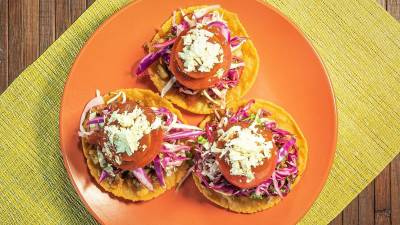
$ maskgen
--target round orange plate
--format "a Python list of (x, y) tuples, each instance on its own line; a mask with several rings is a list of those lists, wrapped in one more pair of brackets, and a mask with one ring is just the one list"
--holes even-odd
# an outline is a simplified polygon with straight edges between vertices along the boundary
[[(99, 222), (106, 224), (144, 224), (148, 225), (167, 224), (179, 225), (190, 224), (231, 224), (293, 224), (305, 214), (319, 194), (327, 178), (333, 159), (335, 151), (337, 128), (336, 112), (333, 93), (327, 74), (316, 52), (300, 31), (280, 13), (271, 7), (257, 1), (233, 1), (229, 0), (205, 1), (186, 0), (152, 1), (142, 0), (130, 4), (106, 21), (94, 34), (77, 57), (65, 86), (60, 113), (60, 135), (62, 152), (66, 169), (77, 192), (88, 209)], [(176, 9), (199, 4), (218, 4), (227, 9), (237, 13), (258, 50), (260, 57), (260, 69), (257, 80), (246, 98), (263, 98), (279, 104), (292, 114), (304, 132), (309, 144), (309, 158), (306, 171), (298, 186), (277, 206), (265, 211), (248, 215), (234, 213), (216, 206), (200, 194), (190, 178), (178, 192), (170, 191), (158, 198), (145, 203), (133, 203), (113, 197), (101, 189), (90, 176), (79, 144), (78, 131), (80, 115), (87, 101), (94, 97), (96, 88), (103, 93), (116, 89), (138, 87), (155, 89), (148, 81), (139, 80), (131, 75), (131, 67), (145, 54), (141, 46), (154, 35), (154, 30), (160, 26), (172, 13)], [(193, 125), (200, 121), (202, 117), (184, 112), (184, 115)]]

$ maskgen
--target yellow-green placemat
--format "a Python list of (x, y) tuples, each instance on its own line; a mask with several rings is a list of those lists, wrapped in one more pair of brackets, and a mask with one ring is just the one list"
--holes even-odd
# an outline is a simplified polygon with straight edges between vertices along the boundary
[[(306, 224), (322, 224), (330, 222), (399, 152), (400, 105), (400, 25), (372, 0), (301, 1), (267, 0), (296, 23), (311, 41), (325, 63), (334, 87), (339, 115), (339, 132), (337, 150), (334, 164), (328, 180), (321, 194), (301, 223)], [(58, 115), (63, 86), (72, 63), (79, 50), (94, 30), (107, 18), (130, 1), (126, 0), (98, 0), (37, 60), (20, 75), (0, 97), (0, 221), (4, 224), (71, 224), (96, 223), (82, 204), (70, 183), (62, 162), (58, 134)]]

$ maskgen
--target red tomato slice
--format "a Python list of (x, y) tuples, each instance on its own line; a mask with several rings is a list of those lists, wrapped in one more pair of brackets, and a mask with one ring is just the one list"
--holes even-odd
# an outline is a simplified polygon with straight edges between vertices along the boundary
[(163, 133), (162, 129), (156, 129), (158, 130), (154, 130), (150, 133), (151, 139), (151, 144), (144, 150), (139, 150), (135, 152), (130, 156), (122, 156), (123, 161), (121, 165), (118, 165), (118, 167), (124, 170), (133, 170), (148, 165), (160, 152), (163, 139)]
[(223, 62), (218, 64), (214, 65), (210, 72), (184, 72), (183, 62), (180, 58), (178, 54), (184, 48), (182, 37), (189, 31), (182, 32), (172, 48), (170, 66), (169, 64), (169, 69), (174, 75), (179, 83), (190, 89), (195, 90), (205, 89), (214, 86), (220, 79), (217, 77), (215, 75), (220, 68), (223, 68), (225, 73), (229, 70), (231, 63), (231, 58), (232, 60), (230, 45), (222, 34), (218, 28), (211, 27), (206, 29), (215, 34), (211, 39), (212, 42), (220, 44), (223, 50), (224, 55)]
[[(129, 157), (126, 153), (122, 154), (121, 155), (123, 161), (130, 161), (130, 162), (134, 161), (138, 161), (140, 159), (137, 159), (136, 155), (137, 153), (139, 157), (140, 158), (144, 156), (143, 153), (144, 152), (146, 152), (151, 145), (154, 138), (155, 132), (158, 130), (154, 130), (147, 134), (145, 135), (140, 139), (139, 144), (140, 147), (145, 145), (146, 147), (145, 151), (139, 150), (135, 152), (130, 156)], [(150, 124), (154, 122), (155, 118), (155, 114), (153, 113), (151, 109), (147, 108), (143, 108), (144, 112), (145, 115)], [(152, 150), (150, 149), (149, 149), (150, 151)], [(142, 153), (142, 154), (138, 154), (140, 153)]]
[[(130, 156), (125, 153), (121, 154), (121, 158), (122, 164), (118, 165), (113, 159), (115, 155), (115, 151), (111, 151), (112, 153), (112, 158), (108, 158), (106, 155), (106, 160), (115, 166), (124, 170), (131, 170), (146, 166), (148, 164), (157, 156), (161, 150), (161, 147), (163, 139), (163, 130), (160, 128), (150, 132), (150, 133), (143, 136), (140, 141), (140, 146), (146, 145), (146, 149), (136, 151)], [(128, 102), (124, 104), (118, 104), (113, 110), (119, 109), (121, 111), (131, 111), (138, 105), (134, 102)], [(155, 119), (155, 115), (151, 109), (142, 107), (146, 116), (147, 120), (151, 123), (153, 123)]]
[[(262, 165), (260, 165), (252, 169), (253, 173), (254, 173), (255, 177), (252, 181), (246, 182), (247, 178), (244, 176), (231, 175), (230, 172), (231, 166), (225, 161), (225, 157), (216, 157), (219, 164), (219, 168), (224, 177), (232, 184), (242, 189), (247, 188), (252, 188), (257, 186), (266, 180), (271, 177), (276, 165), (277, 149), (275, 145), (271, 150), (272, 157), (265, 159)], [(272, 132), (263, 128), (262, 134), (266, 140), (272, 140)], [(244, 127), (248, 127), (250, 123), (242, 122), (237, 123), (228, 125), (226, 129), (227, 131), (231, 127), (237, 125)]]
[[(212, 43), (217, 43), (221, 45), (224, 55), (223, 62), (218, 64), (214, 65), (210, 72), (188, 72), (190, 73), (185, 72), (185, 74), (191, 78), (196, 79), (200, 79), (208, 77), (215, 75), (217, 71), (221, 68), (223, 68), (225, 72), (229, 70), (231, 62), (231, 57), (232, 59), (230, 45), (226, 39), (222, 34), (218, 28), (213, 27), (209, 28), (203, 28), (215, 34), (210, 38)], [(188, 30), (181, 33), (174, 45), (172, 51), (172, 56), (176, 61), (180, 71), (184, 71), (184, 63), (180, 57), (179, 57), (178, 53), (183, 51), (184, 46), (182, 37), (186, 35), (189, 30)]]
[(207, 78), (199, 79), (194, 79), (189, 77), (184, 73), (178, 70), (177, 66), (176, 65), (175, 60), (171, 59), (169, 66), (169, 70), (173, 73), (178, 82), (182, 85), (190, 89), (195, 90), (199, 90), (206, 89), (210, 87), (214, 86), (218, 83), (220, 79), (218, 77), (212, 76)]

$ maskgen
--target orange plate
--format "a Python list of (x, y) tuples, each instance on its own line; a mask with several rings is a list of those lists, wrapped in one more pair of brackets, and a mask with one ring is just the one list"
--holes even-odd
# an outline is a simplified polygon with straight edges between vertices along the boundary
[[(257, 1), (235, 1), (229, 0), (207, 1), (186, 0), (152, 1), (142, 0), (130, 4), (106, 21), (94, 34), (77, 57), (65, 86), (60, 113), (60, 136), (62, 152), (66, 169), (75, 188), (86, 207), (99, 222), (106, 224), (169, 224), (178, 225), (189, 224), (193, 225), (202, 224), (293, 224), (305, 214), (319, 194), (327, 178), (334, 157), (337, 131), (337, 120), (333, 92), (326, 72), (316, 52), (300, 31), (280, 13), (271, 7)], [(260, 71), (254, 86), (246, 97), (267, 99), (279, 104), (292, 114), (302, 129), (309, 143), (309, 159), (306, 171), (298, 186), (277, 206), (263, 212), (247, 215), (234, 213), (215, 206), (198, 192), (191, 178), (187, 181), (179, 192), (170, 191), (158, 198), (144, 203), (132, 203), (111, 196), (99, 188), (89, 174), (79, 142), (77, 134), (80, 116), (86, 102), (94, 97), (96, 88), (105, 93), (114, 89), (138, 87), (155, 89), (149, 82), (138, 80), (131, 74), (131, 68), (144, 54), (142, 47), (143, 43), (151, 39), (155, 30), (169, 17), (174, 9), (200, 4), (218, 4), (227, 9), (237, 13), (258, 50), (260, 57)], [(184, 113), (187, 120), (194, 124), (202, 120), (200, 116)]]

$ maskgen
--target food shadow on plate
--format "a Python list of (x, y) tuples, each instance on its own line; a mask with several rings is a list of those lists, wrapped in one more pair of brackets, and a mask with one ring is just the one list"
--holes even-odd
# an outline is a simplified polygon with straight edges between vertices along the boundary
[(124, 198), (120, 197), (114, 195), (108, 191), (107, 191), (97, 182), (96, 181), (93, 176), (91, 176), (88, 167), (86, 170), (90, 178), (90, 182), (87, 183), (88, 186), (92, 184), (95, 184), (98, 189), (102, 192), (102, 194), (108, 195), (111, 199), (120, 201), (121, 202), (125, 204), (135, 204), (140, 205), (146, 202), (146, 201), (135, 201), (128, 200)]
[(154, 92), (159, 94), (159, 93), (156, 87), (151, 80), (148, 74), (147, 75), (147, 71), (143, 72), (144, 73), (139, 76), (137, 76), (135, 71), (136, 71), (140, 59), (139, 59), (131, 65), (130, 73), (128, 73), (125, 75), (132, 76), (135, 80), (135, 81), (131, 83), (136, 85), (128, 88), (140, 88), (149, 89)]
[(187, 179), (182, 185), (179, 189), (178, 191), (171, 190), (177, 195), (180, 195), (182, 198), (187, 199), (196, 203), (201, 204), (213, 204), (205, 198), (200, 192), (196, 186), (192, 177), (192, 175), (190, 175)]

